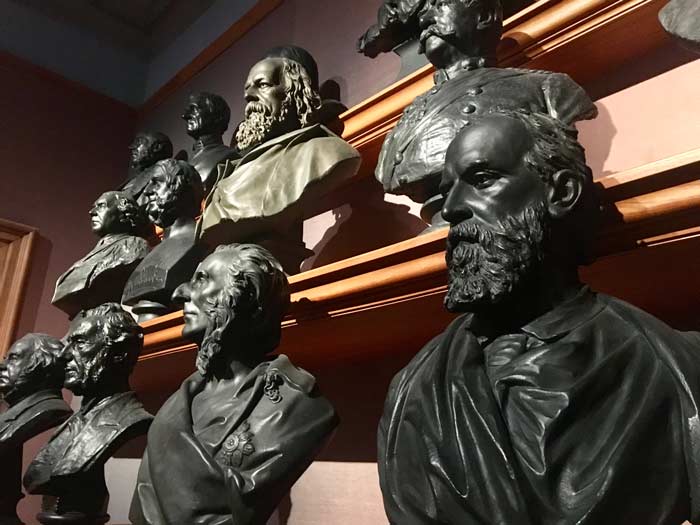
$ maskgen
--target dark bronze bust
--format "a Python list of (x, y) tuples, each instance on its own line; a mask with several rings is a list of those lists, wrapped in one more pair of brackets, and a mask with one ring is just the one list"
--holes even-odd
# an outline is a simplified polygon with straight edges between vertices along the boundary
[(440, 188), (445, 198), (443, 215), (450, 225), (447, 247), (448, 289), (445, 304), (450, 311), (465, 313), (427, 344), (392, 381), (379, 430), (379, 473), (385, 505), (391, 524), (578, 524), (625, 523), (667, 525), (700, 519), (700, 428), (697, 424), (700, 395), (700, 361), (695, 334), (677, 332), (652, 316), (618, 299), (593, 292), (578, 281), (577, 266), (588, 262), (600, 212), (590, 172), (573, 128), (550, 116), (515, 109), (477, 116), (456, 135), (448, 150)]
[(129, 378), (142, 347), (143, 335), (140, 327), (117, 303), (107, 303), (85, 312), (72, 322), (72, 328), (66, 336), (66, 352), (68, 356), (64, 386), (82, 398), (80, 409), (61, 426), (28, 467), (24, 479), (24, 486), (30, 494), (44, 494), (44, 512), (37, 517), (41, 523), (78, 523), (82, 524), (105, 523), (109, 517), (105, 513), (108, 496), (104, 478), (104, 464), (118, 448), (133, 438), (146, 433), (152, 417), (143, 407), (129, 387)]
[(223, 144), (222, 136), (228, 127), (230, 119), (230, 107), (220, 95), (204, 92), (190, 95), (187, 107), (182, 115), (182, 119), (186, 122), (187, 134), (191, 136), (194, 140), (189, 162), (198, 172), (203, 183), (205, 194), (209, 193), (217, 179), (217, 168), (219, 164), (238, 157), (236, 151)]
[(442, 198), (438, 188), (447, 147), (458, 131), (473, 118), (496, 107), (519, 108), (548, 113), (568, 124), (597, 115), (596, 108), (581, 87), (564, 74), (533, 70), (496, 67), (496, 49), (502, 33), (502, 8), (499, 0), (443, 0), (407, 3), (418, 20), (420, 49), (435, 67), (435, 86), (410, 104), (393, 130), (388, 134), (382, 148), (375, 174), (387, 193), (404, 194), (424, 205), (421, 214), (424, 220), (434, 226), (446, 225), (440, 216)]
[(122, 297), (122, 303), (133, 307), (141, 322), (173, 310), (170, 299), (175, 288), (190, 278), (202, 256), (201, 249), (195, 242), (195, 219), (200, 213), (203, 196), (203, 186), (198, 173), (187, 162), (168, 159), (157, 163), (152, 169), (151, 180), (144, 192), (147, 212), (151, 223), (163, 229), (163, 236), (161, 241), (141, 262), (132, 273), (126, 284)]
[(4, 472), (0, 476), (0, 523), (7, 525), (21, 524), (16, 514), (16, 504), (22, 496), (21, 485), (22, 449), (24, 442), (45, 431), (62, 423), (72, 412), (61, 396), (65, 368), (63, 344), (59, 339), (43, 334), (27, 334), (13, 344), (4, 360), (0, 365), (0, 394), (8, 408), (0, 414), (0, 460)]
[(670, 0), (666, 6), (659, 11), (659, 19), (665, 30), (686, 48), (700, 54), (700, 3), (695, 0)]
[(184, 303), (184, 336), (198, 344), (196, 371), (160, 409), (149, 432), (147, 448), (142, 461), (129, 517), (134, 525), (170, 523), (234, 523), (242, 525), (264, 524), (296, 480), (308, 467), (337, 424), (334, 408), (318, 393), (313, 376), (292, 364), (286, 356), (266, 357), (279, 345), (282, 319), (289, 303), (288, 283), (280, 264), (259, 245), (233, 245), (220, 247), (200, 264), (191, 280), (177, 289), (173, 297)]
[(73, 318), (80, 310), (92, 308), (105, 302), (120, 300), (124, 286), (133, 270), (149, 251), (148, 243), (142, 238), (147, 224), (143, 212), (135, 201), (124, 192), (105, 192), (95, 203), (90, 211), (92, 231), (101, 238), (94, 248), (84, 257), (72, 265), (57, 281), (52, 303)]
[(158, 132), (144, 131), (138, 133), (129, 147), (130, 155), (130, 171), (128, 180), (118, 189), (126, 193), (141, 204), (141, 196), (150, 179), (150, 168), (159, 161), (166, 159), (171, 158), (173, 154), (173, 146), (169, 138), (165, 134)]
[(219, 182), (208, 197), (200, 228), (200, 238), (209, 246), (233, 242), (252, 242), (265, 246), (281, 263), (287, 273), (297, 273), (302, 261), (312, 253), (305, 248), (302, 239), (302, 223), (306, 207), (325, 195), (356, 173), (360, 163), (359, 153), (316, 120), (321, 100), (305, 67), (295, 60), (281, 57), (264, 58), (251, 68), (245, 86), (245, 119), (238, 127), (236, 134), (237, 147), (244, 154), (240, 160), (228, 162), (222, 170)]

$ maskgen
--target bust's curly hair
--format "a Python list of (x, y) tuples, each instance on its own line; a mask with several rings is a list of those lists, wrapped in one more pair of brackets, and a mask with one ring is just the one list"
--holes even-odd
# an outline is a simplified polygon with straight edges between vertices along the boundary
[(119, 191), (109, 191), (102, 194), (100, 198), (114, 198), (116, 203), (117, 208), (120, 213), (120, 221), (121, 231), (118, 233), (127, 233), (138, 236), (143, 236), (148, 230), (148, 222), (144, 211), (135, 200), (127, 192)]
[(46, 334), (38, 333), (30, 333), (17, 340), (12, 346), (8, 354), (24, 349), (24, 352), (30, 352), (29, 361), (23, 372), (36, 390), (45, 389), (60, 389), (63, 385), (65, 372), (64, 345), (60, 339)]
[(286, 58), (279, 58), (283, 64), (282, 74), (285, 79), (287, 98), (293, 105), (302, 127), (316, 123), (316, 115), (321, 106), (321, 97), (317, 90), (313, 88), (313, 83), (306, 69), (299, 62)]
[(92, 309), (84, 311), (81, 316), (86, 318), (91, 317), (98, 319), (108, 354), (110, 358), (105, 360), (101, 367), (96, 367), (95, 375), (101, 374), (101, 368), (108, 367), (114, 371), (114, 373), (128, 377), (135, 366), (142, 348), (143, 340), (143, 330), (135, 321), (132, 316), (117, 303), (105, 303)]
[(232, 244), (220, 246), (213, 252), (226, 255), (229, 263), (225, 277), (225, 287), (217, 297), (207, 305), (206, 314), (211, 321), (206, 332), (197, 357), (197, 367), (204, 376), (210, 371), (209, 362), (223, 351), (226, 337), (236, 330), (236, 337), (241, 337), (240, 343), (250, 345), (249, 350), (251, 359), (260, 359), (278, 347), (281, 336), (281, 323), (290, 303), (290, 295), (287, 277), (280, 264), (266, 249), (254, 244)]

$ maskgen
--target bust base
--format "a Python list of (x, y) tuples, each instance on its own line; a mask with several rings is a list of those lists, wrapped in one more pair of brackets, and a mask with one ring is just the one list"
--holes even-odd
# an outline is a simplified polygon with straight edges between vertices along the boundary
[(54, 512), (42, 512), (37, 515), (37, 520), (43, 525), (55, 524), (70, 525), (102, 525), (108, 522), (111, 517), (107, 514), (86, 515), (86, 514), (79, 512), (68, 512), (64, 514), (58, 514)]

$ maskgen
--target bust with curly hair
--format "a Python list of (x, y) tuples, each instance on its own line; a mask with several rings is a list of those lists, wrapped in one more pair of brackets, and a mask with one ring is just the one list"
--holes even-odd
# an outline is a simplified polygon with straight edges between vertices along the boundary
[(288, 280), (280, 265), (266, 249), (251, 244), (233, 244), (220, 247), (200, 264), (190, 281), (175, 290), (174, 298), (184, 305), (183, 337), (197, 344), (196, 372), (182, 383), (181, 388), (166, 401), (158, 413), (149, 432), (147, 448), (140, 468), (130, 514), (133, 525), (171, 523), (232, 523), (247, 525), (266, 523), (282, 498), (310, 464), (337, 424), (334, 408), (319, 393), (313, 376), (292, 364), (285, 355), (270, 356), (280, 343), (282, 321), (290, 301)]
[(152, 170), (152, 177), (144, 193), (146, 208), (150, 221), (163, 229), (163, 236), (161, 241), (141, 262), (128, 279), (122, 295), (122, 303), (133, 307), (133, 313), (138, 316), (139, 321), (144, 321), (174, 310), (170, 299), (174, 290), (191, 276), (197, 264), (204, 254), (195, 240), (195, 219), (200, 213), (203, 194), (203, 185), (199, 175), (193, 166), (181, 160), (168, 159), (156, 163)]
[(0, 461), (3, 466), (3, 473), (0, 477), (0, 522), (9, 524), (20, 523), (16, 514), (17, 501), (22, 497), (21, 484), (22, 450), (25, 442), (43, 432), (60, 424), (71, 415), (72, 411), (63, 399), (61, 392), (65, 374), (64, 345), (59, 339), (43, 334), (34, 333), (26, 335), (14, 343), (0, 365), (0, 395), (8, 407), (0, 414)]
[(92, 231), (101, 238), (94, 248), (85, 256), (71, 266), (57, 281), (52, 303), (72, 318), (82, 310), (94, 307), (106, 302), (119, 301), (125, 284), (131, 273), (149, 251), (149, 245), (143, 237), (147, 231), (147, 222), (143, 211), (135, 200), (125, 192), (111, 191), (103, 194), (96, 200), (90, 211)]
[(244, 117), (235, 134), (235, 141), (243, 157), (220, 167), (219, 181), (208, 197), (201, 224), (201, 238), (210, 246), (234, 242), (253, 242), (264, 245), (279, 259), (287, 273), (298, 273), (301, 261), (313, 253), (306, 249), (301, 239), (301, 223), (311, 210), (309, 206), (356, 173), (360, 164), (359, 153), (346, 142), (320, 123), (321, 98), (316, 85), (303, 63), (283, 56), (269, 56), (252, 66), (244, 86), (245, 102)]

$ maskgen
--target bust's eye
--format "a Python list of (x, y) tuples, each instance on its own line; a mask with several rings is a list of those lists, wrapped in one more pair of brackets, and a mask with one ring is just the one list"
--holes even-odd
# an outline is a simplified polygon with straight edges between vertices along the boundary
[(478, 189), (483, 189), (488, 187), (495, 183), (499, 177), (498, 173), (490, 171), (478, 171), (471, 177), (471, 181), (473, 186)]

